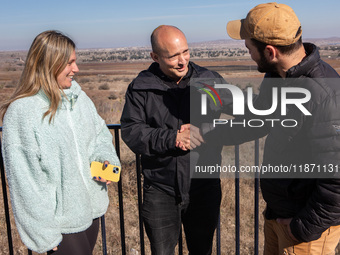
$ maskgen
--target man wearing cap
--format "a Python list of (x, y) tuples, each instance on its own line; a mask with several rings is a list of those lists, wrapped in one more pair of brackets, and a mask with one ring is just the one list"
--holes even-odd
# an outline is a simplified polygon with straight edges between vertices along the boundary
[[(259, 5), (250, 10), (246, 18), (241, 20), (232, 21), (227, 24), (227, 31), (230, 37), (236, 39), (244, 39), (252, 59), (257, 63), (259, 71), (266, 73), (260, 88), (260, 93), (253, 101), (253, 108), (260, 110), (269, 110), (274, 103), (273, 91), (275, 86), (278, 92), (279, 103), (277, 109), (268, 116), (254, 116), (258, 119), (271, 119), (273, 122), (267, 122), (261, 127), (232, 127), (224, 125), (220, 125), (206, 134), (207, 130), (203, 131), (206, 143), (213, 138), (223, 139), (225, 144), (238, 144), (267, 135), (264, 151), (262, 170), (266, 167), (290, 167), (300, 172), (304, 166), (306, 174), (293, 179), (289, 172), (278, 176), (272, 175), (268, 179), (266, 175), (261, 175), (261, 190), (266, 203), (264, 231), (265, 236), (264, 255), (283, 254), (333, 254), (340, 238), (340, 179), (332, 174), (327, 176), (333, 178), (314, 177), (307, 172), (312, 172), (312, 167), (324, 167), (323, 170), (336, 172), (340, 164), (340, 87), (339, 76), (333, 68), (321, 60), (316, 46), (309, 43), (302, 43), (302, 31), (300, 23), (293, 10), (288, 5), (273, 3)], [(302, 105), (286, 104), (285, 113), (280, 110), (282, 104), (281, 99), (284, 89), (294, 87), (303, 88), (307, 95), (311, 94)], [(243, 116), (235, 116), (240, 124), (242, 119), (248, 119), (254, 117), (248, 109)], [(281, 125), (283, 119), (293, 120), (296, 125)], [(293, 93), (287, 97), (300, 100), (303, 94)]]
[[(218, 220), (221, 197), (220, 178), (203, 179), (192, 179), (190, 171), (190, 156), (197, 151), (191, 150), (198, 146), (204, 148), (200, 134), (188, 128), (191, 118), (192, 111), (190, 110), (191, 102), (190, 98), (192, 81), (196, 79), (211, 79), (222, 78), (216, 72), (212, 72), (189, 61), (190, 55), (185, 35), (177, 27), (163, 25), (156, 28), (151, 35), (152, 52), (151, 56), (154, 61), (148, 69), (141, 72), (130, 84), (126, 93), (126, 100), (121, 119), (122, 131), (122, 138), (132, 151), (141, 155), (142, 168), (144, 177), (143, 202), (142, 214), (147, 234), (150, 241), (152, 255), (168, 255), (173, 254), (183, 225), (189, 252), (193, 255), (207, 255), (212, 253), (212, 241)], [(221, 162), (221, 155), (222, 145), (220, 144), (206, 150), (217, 152), (212, 154), (217, 161)], [(215, 111), (215, 118), (219, 113)], [(194, 143), (192, 137), (196, 138)], [(182, 125), (183, 129), (179, 132)]]

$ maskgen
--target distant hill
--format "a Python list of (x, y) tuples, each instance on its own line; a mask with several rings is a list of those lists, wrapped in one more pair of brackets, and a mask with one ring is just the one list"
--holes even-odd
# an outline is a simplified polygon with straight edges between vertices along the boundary
[[(241, 48), (245, 47), (244, 45), (244, 41), (242, 40), (225, 39), (221, 39), (221, 40), (208, 41), (200, 42), (189, 43), (189, 47), (194, 48), (216, 48), (214, 47), (221, 48)], [(315, 44), (318, 46), (323, 46), (340, 45), (340, 37), (331, 37), (329, 38), (303, 38), (304, 43), (305, 42), (310, 42)]]
[(242, 40), (223, 39), (222, 39), (220, 40), (208, 41), (198, 42), (188, 43), (190, 48), (232, 48), (241, 48), (245, 47), (244, 45), (244, 41)]
[(327, 46), (340, 45), (340, 38), (338, 37), (331, 37), (329, 38), (308, 38), (304, 39), (303, 37), (303, 41), (307, 42), (311, 42), (317, 45), (318, 46)]

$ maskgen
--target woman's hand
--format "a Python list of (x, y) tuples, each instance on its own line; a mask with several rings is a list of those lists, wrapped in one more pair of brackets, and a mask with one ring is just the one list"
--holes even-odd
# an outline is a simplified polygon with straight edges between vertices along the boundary
[[(107, 181), (107, 180), (102, 178), (99, 176), (94, 176), (93, 179), (94, 180), (105, 183), (108, 185), (111, 184), (111, 181)], [(104, 161), (103, 166), (103, 171), (109, 164), (109, 162), (108, 161)]]

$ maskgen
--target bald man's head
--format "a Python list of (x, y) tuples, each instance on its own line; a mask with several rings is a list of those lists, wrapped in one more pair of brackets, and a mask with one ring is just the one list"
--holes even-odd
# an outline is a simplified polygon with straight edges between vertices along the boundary
[(170, 78), (178, 82), (184, 77), (188, 70), (188, 66), (190, 57), (187, 41), (183, 32), (176, 27), (167, 25), (161, 25), (154, 30), (151, 36), (152, 51), (151, 56), (153, 60), (159, 64), (161, 70), (165, 74)]
[(160, 25), (155, 29), (151, 35), (151, 41), (152, 51), (157, 53), (159, 52), (159, 48), (158, 43), (159, 45), (159, 39), (157, 38), (164, 38), (164, 35), (176, 34), (182, 34), (182, 35), (185, 39), (185, 36), (183, 32), (181, 30), (174, 26), (166, 25)]

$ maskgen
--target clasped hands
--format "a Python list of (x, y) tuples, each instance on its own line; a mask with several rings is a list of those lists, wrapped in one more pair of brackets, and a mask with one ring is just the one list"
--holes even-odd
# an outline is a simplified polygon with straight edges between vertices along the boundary
[(180, 130), (177, 132), (176, 143), (176, 147), (185, 151), (194, 149), (202, 144), (204, 141), (199, 129), (195, 126), (190, 124), (185, 124), (183, 125), (182, 125)]

